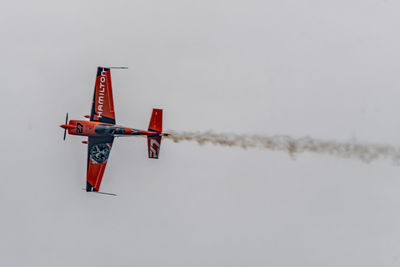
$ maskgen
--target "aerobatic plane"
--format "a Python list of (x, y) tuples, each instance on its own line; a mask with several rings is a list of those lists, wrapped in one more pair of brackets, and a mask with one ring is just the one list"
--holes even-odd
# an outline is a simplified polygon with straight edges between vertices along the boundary
[[(114, 195), (110, 193), (99, 192), (102, 179), (113, 143), (115, 137), (144, 135), (147, 136), (148, 152), (148, 157), (154, 159), (158, 159), (162, 136), (167, 136), (167, 133), (162, 132), (162, 109), (153, 109), (149, 125), (147, 130), (143, 130), (117, 125), (115, 116), (111, 80), (111, 69), (114, 67), (98, 67), (90, 116), (88, 115), (84, 116), (87, 120), (72, 120), (68, 121), (68, 114), (67, 112), (65, 124), (59, 125), (64, 129), (64, 139), (65, 141), (67, 130), (70, 135), (86, 136), (89, 138), (81, 143), (88, 145), (87, 166), (87, 176), (86, 191)], [(116, 67), (121, 69), (126, 67)]]

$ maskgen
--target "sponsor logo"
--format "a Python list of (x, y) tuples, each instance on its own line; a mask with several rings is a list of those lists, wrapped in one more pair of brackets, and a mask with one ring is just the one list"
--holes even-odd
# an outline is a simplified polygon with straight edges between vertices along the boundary
[[(155, 139), (150, 139), (150, 148), (149, 155), (150, 153), (150, 158), (158, 158), (158, 153), (160, 146), (159, 142)], [(154, 149), (154, 144), (157, 147), (155, 148)]]
[(96, 113), (98, 114), (98, 118), (102, 118), (104, 100), (106, 85), (106, 72), (103, 68), (100, 77), (100, 81), (97, 96), (97, 109)]
[(106, 162), (109, 156), (110, 150), (111, 148), (109, 144), (105, 143), (101, 143), (99, 144), (93, 145), (89, 150), (89, 154), (90, 158), (94, 164), (95, 163), (101, 164), (105, 162)]

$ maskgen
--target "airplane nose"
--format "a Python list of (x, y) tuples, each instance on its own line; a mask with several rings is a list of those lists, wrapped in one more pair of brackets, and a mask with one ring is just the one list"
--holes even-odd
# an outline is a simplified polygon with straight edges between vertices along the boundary
[(61, 128), (66, 129), (73, 129), (76, 127), (74, 125), (64, 124), (60, 125)]

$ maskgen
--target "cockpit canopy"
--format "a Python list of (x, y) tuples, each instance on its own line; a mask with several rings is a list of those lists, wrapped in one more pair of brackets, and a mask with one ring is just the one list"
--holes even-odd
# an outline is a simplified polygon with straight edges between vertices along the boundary
[(95, 129), (95, 133), (101, 135), (109, 135), (120, 134), (124, 134), (125, 132), (125, 131), (124, 127), (107, 125), (96, 125)]

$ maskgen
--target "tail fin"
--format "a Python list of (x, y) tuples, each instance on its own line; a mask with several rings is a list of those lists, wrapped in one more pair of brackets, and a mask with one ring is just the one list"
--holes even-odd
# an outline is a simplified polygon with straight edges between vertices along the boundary
[(160, 135), (162, 131), (162, 109), (153, 109), (152, 115), (151, 118), (148, 129), (150, 131), (154, 131), (158, 133), (156, 134), (148, 136), (147, 135), (148, 147), (148, 157), (151, 158), (158, 159), (161, 142), (161, 135)]
[(161, 134), (162, 130), (162, 116), (163, 110), (161, 109), (153, 109), (151, 119), (149, 125), (148, 130), (153, 131), (160, 132)]
[(161, 142), (161, 136), (149, 136), (147, 137), (148, 145), (148, 157), (151, 158), (158, 159), (159, 155), (160, 148)]

